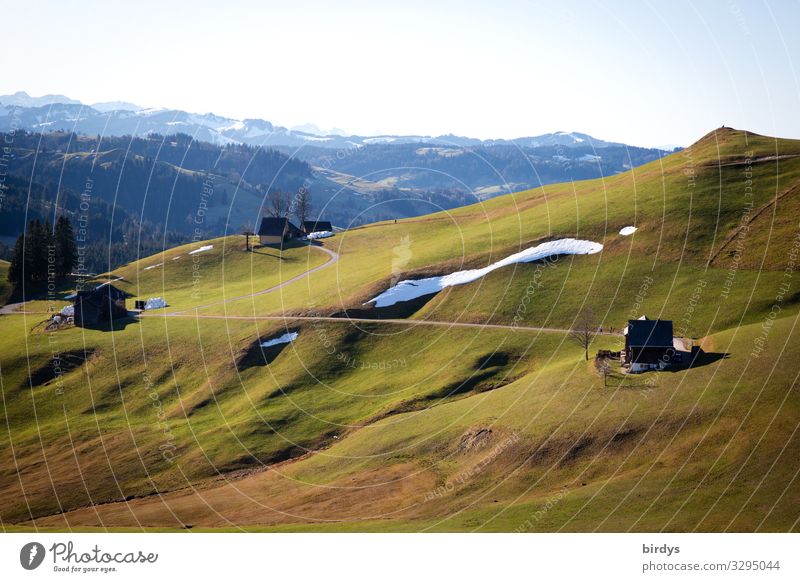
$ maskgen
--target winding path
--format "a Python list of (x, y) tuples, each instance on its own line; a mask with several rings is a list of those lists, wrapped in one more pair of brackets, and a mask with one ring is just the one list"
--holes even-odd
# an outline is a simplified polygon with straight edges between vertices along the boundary
[(168, 313), (141, 313), (140, 316), (152, 317), (155, 316), (173, 316), (186, 315), (193, 311), (209, 307), (225, 304), (266, 294), (275, 291), (304, 278), (314, 273), (330, 266), (337, 262), (339, 258), (339, 254), (325, 247), (316, 245), (308, 245), (311, 247), (319, 250), (329, 255), (329, 260), (324, 263), (269, 288), (249, 294), (238, 296), (232, 298), (224, 299), (201, 305)]

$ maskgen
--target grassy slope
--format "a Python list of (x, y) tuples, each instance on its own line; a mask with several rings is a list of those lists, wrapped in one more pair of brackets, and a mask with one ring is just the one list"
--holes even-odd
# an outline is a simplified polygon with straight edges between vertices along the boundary
[[(736, 259), (728, 253), (736, 247), (730, 244), (708, 267), (707, 262), (741, 220), (746, 209), (744, 165), (720, 165), (752, 151), (752, 158), (800, 154), (800, 142), (749, 135), (722, 129), (682, 152), (614, 177), (571, 184), (558, 184), (499, 198), (457, 210), (399, 222), (372, 225), (351, 231), (330, 243), (342, 256), (335, 269), (314, 274), (307, 285), (288, 286), (282, 293), (259, 298), (254, 304), (234, 306), (228, 311), (245, 315), (311, 306), (322, 311), (354, 308), (387, 287), (394, 266), (400, 265), (404, 277), (485, 265), (547, 238), (570, 236), (604, 242), (604, 253), (593, 257), (563, 258), (558, 268), (545, 271), (548, 284), (535, 293), (542, 296), (541, 309), (529, 309), (522, 321), (534, 325), (568, 326), (585, 297), (591, 297), (594, 310), (605, 319), (605, 325), (617, 325), (629, 316), (646, 275), (654, 279), (641, 311), (671, 315), (682, 310), (696, 283), (702, 279), (713, 292), (703, 293), (712, 309), (699, 309), (688, 326), (691, 336), (736, 325), (742, 317), (753, 322), (769, 303), (787, 259), (787, 244), (793, 233), (794, 207), (800, 197), (795, 192), (761, 214), (744, 238), (742, 256)], [(450, 290), (433, 299), (419, 315), (436, 319), (511, 322), (536, 268), (522, 265), (503, 269), (476, 283)], [(800, 181), (800, 158), (792, 157), (780, 160), (753, 162), (753, 208), (760, 208)], [(717, 315), (718, 298), (732, 266), (736, 269), (724, 310)], [(633, 237), (621, 237), (616, 231), (634, 223), (640, 228)], [(771, 271), (757, 270), (763, 264)], [(754, 308), (750, 301), (763, 302)]]
[[(519, 265), (436, 297), (413, 317), (510, 322), (531, 281), (538, 282), (521, 323), (567, 327), (585, 299), (611, 326), (640, 311), (680, 320), (699, 280), (706, 284), (686, 326), (687, 335), (708, 336), (707, 349), (731, 355), (690, 371), (646, 375), (604, 390), (564, 335), (370, 324), (360, 332), (346, 325), (230, 320), (143, 320), (113, 334), (75, 330), (56, 334), (67, 350), (85, 345), (99, 350), (86, 369), (66, 375), (64, 396), (53, 396), (54, 384), (26, 388), (28, 372), (48, 363), (51, 348), (45, 335), (28, 332), (34, 322), (18, 315), (0, 318), (4, 401), (10, 429), (0, 440), (15, 447), (2, 468), (0, 516), (4, 523), (38, 515), (72, 507), (205, 483), (201, 500), (189, 492), (106, 506), (69, 513), (69, 525), (178, 527), (182, 521), (205, 527), (376, 529), (515, 529), (531, 519), (530, 529), (779, 529), (796, 528), (798, 488), (793, 480), (798, 402), (791, 371), (798, 354), (786, 340), (797, 314), (794, 281), (762, 358), (748, 357), (779, 287), (795, 230), (797, 196), (789, 194), (761, 213), (743, 238), (741, 258), (724, 253), (705, 266), (743, 216), (743, 166), (725, 165), (753, 149), (755, 157), (800, 153), (799, 143), (722, 131), (703, 140), (686, 152), (605, 180), (550, 186), (439, 215), (360, 228), (325, 242), (343, 255), (337, 264), (270, 295), (201, 310), (205, 313), (267, 314), (290, 310), (353, 308), (384, 287), (394, 267), (410, 274), (486, 264), (547, 237), (576, 236), (604, 242), (602, 256), (565, 258), (538, 274), (536, 265)], [(756, 209), (799, 181), (800, 162), (790, 158), (754, 163)], [(300, 338), (267, 365), (235, 366), (254, 341), (285, 330), (300, 328)], [(190, 301), (186, 271), (176, 271), (161, 279), (156, 268), (140, 279), (145, 296), (164, 295), (177, 309)], [(308, 447), (326, 452), (238, 478), (224, 488), (207, 481), (219, 471), (249, 470), (303, 453)], [(166, 438), (153, 413), (153, 393), (164, 413), (178, 462), (166, 462), (158, 450)], [(263, 272), (241, 263), (229, 280), (226, 266), (225, 297), (251, 286), (249, 274)], [(122, 273), (134, 286), (136, 268), (164, 261), (152, 257)], [(641, 307), (634, 298), (647, 276), (654, 278)], [(620, 227), (635, 223), (641, 229), (629, 239), (615, 234)], [(493, 429), (473, 447), (463, 444), (480, 428)], [(40, 520), (40, 524), (64, 528), (63, 517)], [(619, 340), (605, 337), (597, 346), (618, 347)], [(221, 296), (221, 285), (207, 286), (213, 300)], [(206, 268), (221, 262), (209, 252)], [(497, 349), (503, 357), (486, 360)]]
[(8, 271), (10, 264), (8, 261), (0, 260), (0, 306), (5, 305), (11, 295), (12, 287), (8, 281)]

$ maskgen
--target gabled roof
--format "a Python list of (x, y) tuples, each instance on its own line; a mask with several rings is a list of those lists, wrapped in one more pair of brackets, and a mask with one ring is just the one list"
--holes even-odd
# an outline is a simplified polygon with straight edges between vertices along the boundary
[(134, 296), (110, 284), (106, 283), (107, 284), (102, 284), (90, 290), (81, 290), (76, 295), (76, 300), (79, 298), (85, 301), (108, 301), (106, 300), (116, 301), (120, 299), (126, 299)]
[(308, 233), (314, 232), (331, 231), (333, 230), (331, 222), (327, 221), (315, 220), (305, 221), (302, 224), (303, 230)]
[(267, 216), (263, 217), (257, 234), (260, 236), (283, 236), (288, 220), (286, 217), (282, 218)]
[(669, 320), (660, 320), (638, 319), (636, 320), (629, 320), (627, 329), (628, 343), (630, 347), (663, 347), (665, 348), (673, 346), (673, 323)]

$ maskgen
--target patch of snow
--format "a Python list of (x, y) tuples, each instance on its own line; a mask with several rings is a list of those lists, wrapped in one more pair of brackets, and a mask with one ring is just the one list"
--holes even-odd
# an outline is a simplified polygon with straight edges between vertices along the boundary
[(165, 108), (148, 108), (144, 109), (141, 109), (135, 113), (139, 116), (147, 117), (158, 114), (169, 110)]
[(172, 258), (173, 262), (175, 260), (177, 260), (181, 258), (181, 255), (179, 255), (177, 256)]
[(287, 333), (277, 338), (271, 340), (265, 341), (260, 344), (262, 348), (282, 344), (289, 343), (295, 340), (298, 336), (298, 332), (287, 332)]
[(163, 263), (157, 263), (159, 264), (152, 265), (144, 268), (144, 270), (151, 270), (158, 267), (163, 266)]
[(395, 137), (383, 136), (368, 138), (363, 139), (363, 143), (368, 144), (380, 144), (391, 143), (397, 140)]
[(227, 126), (218, 128), (218, 131), (222, 132), (227, 131), (240, 131), (246, 128), (244, 122), (238, 120)]
[(519, 252), (481, 269), (474, 269), (455, 272), (448, 275), (415, 280), (404, 280), (365, 303), (374, 303), (376, 307), (387, 307), (402, 301), (407, 301), (430, 294), (436, 293), (447, 287), (466, 284), (474, 281), (497, 269), (516, 263), (526, 263), (558, 255), (594, 254), (604, 249), (602, 244), (590, 241), (567, 238), (546, 242)]
[(306, 237), (309, 240), (315, 240), (319, 239), (326, 238), (333, 236), (333, 233), (329, 231), (316, 231), (308, 234)]
[(633, 226), (626, 226), (619, 231), (619, 234), (624, 236), (628, 236), (632, 234), (637, 231), (637, 227)]
[(205, 245), (197, 249), (193, 250), (187, 253), (191, 255), (207, 251), (213, 249), (213, 245)]
[(112, 283), (119, 281), (123, 279), (123, 277), (117, 277), (117, 278), (107, 281), (96, 286), (96, 289), (99, 289)]
[(69, 305), (64, 307), (60, 310), (60, 315), (67, 317), (74, 317), (74, 307), (73, 305)]
[(247, 132), (244, 136), (244, 138), (256, 138), (266, 136), (271, 134), (274, 132), (271, 130), (265, 130), (255, 127), (249, 127)]
[(147, 299), (144, 309), (146, 310), (161, 309), (167, 307), (167, 303), (163, 298), (159, 297), (154, 297), (156, 298), (151, 298)]

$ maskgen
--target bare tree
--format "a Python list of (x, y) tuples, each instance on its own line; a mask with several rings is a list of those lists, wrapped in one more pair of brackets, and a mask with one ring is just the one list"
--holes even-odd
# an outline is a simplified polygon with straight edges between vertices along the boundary
[(251, 251), (251, 248), (249, 240), (251, 236), (254, 236), (255, 234), (253, 230), (252, 223), (247, 222), (242, 225), (241, 234), (245, 236), (246, 240), (246, 251)]
[(296, 204), (295, 213), (300, 223), (301, 228), (308, 217), (312, 209), (311, 194), (307, 188), (303, 187), (298, 191), (296, 198)]
[(570, 330), (568, 337), (572, 341), (583, 347), (585, 355), (585, 360), (588, 361), (588, 353), (589, 347), (593, 339), (597, 332), (597, 326), (595, 317), (593, 311), (587, 308), (581, 311)]
[(279, 218), (284, 218), (288, 216), (289, 210), (289, 199), (288, 195), (278, 190), (273, 189), (268, 193), (267, 198), (269, 203), (269, 207), (268, 211), (271, 216)]
[(609, 360), (605, 357), (596, 357), (595, 360), (595, 367), (598, 374), (603, 378), (604, 386), (605, 388), (607, 385), (607, 379), (610, 374), (611, 376), (611, 366)]

